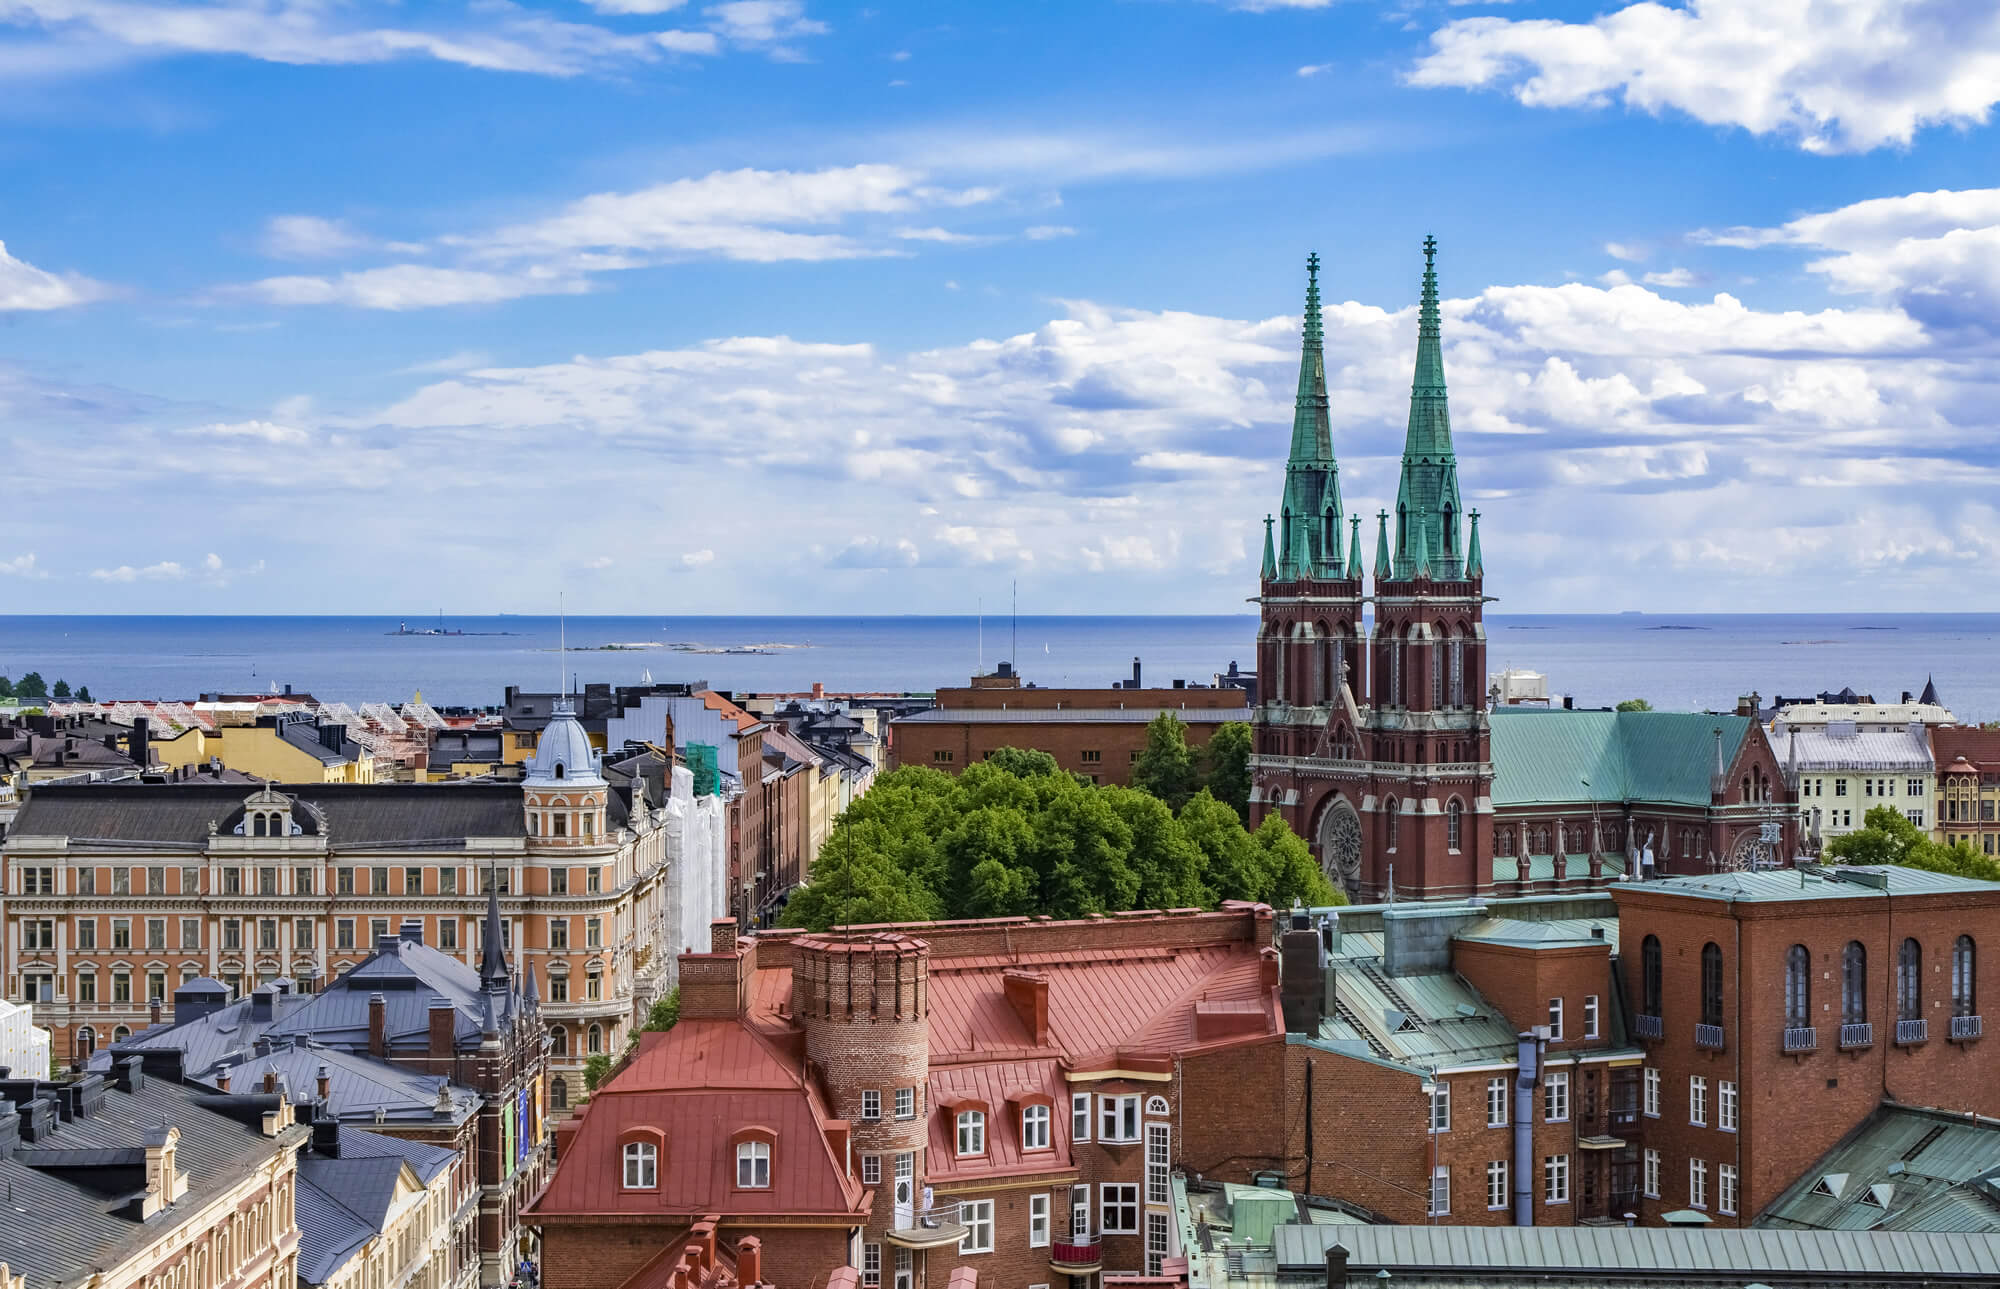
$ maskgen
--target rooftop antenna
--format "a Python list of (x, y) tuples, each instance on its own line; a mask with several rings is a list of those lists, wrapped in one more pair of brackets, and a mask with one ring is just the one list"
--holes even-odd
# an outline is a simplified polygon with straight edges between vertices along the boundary
[(568, 675), (566, 667), (566, 611), (564, 607), (563, 592), (559, 591), (559, 698), (566, 698), (568, 693)]

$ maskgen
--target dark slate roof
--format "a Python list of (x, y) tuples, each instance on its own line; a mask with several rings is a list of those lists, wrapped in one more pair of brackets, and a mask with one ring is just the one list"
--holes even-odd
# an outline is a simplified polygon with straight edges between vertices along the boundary
[[(263, 1136), (259, 1127), (202, 1107), (192, 1089), (151, 1078), (131, 1094), (108, 1086), (102, 1111), (59, 1124), (53, 1135), (0, 1162), (0, 1187), (10, 1199), (0, 1211), (0, 1257), (34, 1289), (82, 1283), (98, 1268), (121, 1260), (137, 1249), (158, 1240), (201, 1207), (204, 1199), (265, 1163), (307, 1130), (294, 1127), (279, 1142)], [(129, 1215), (133, 1198), (143, 1187), (143, 1167), (133, 1189), (111, 1192), (77, 1183), (75, 1171), (59, 1177), (39, 1170), (34, 1163), (39, 1150), (122, 1156), (143, 1147), (146, 1135), (169, 1122), (180, 1131), (176, 1165), (189, 1183), (187, 1198), (142, 1222)], [(100, 1180), (115, 1183), (115, 1174)]]
[[(521, 789), (510, 784), (441, 782), (424, 784), (376, 784), (274, 785), (277, 790), (316, 811), (333, 848), (379, 845), (462, 845), (467, 837), (517, 838), (525, 834)], [(211, 822), (219, 826), (241, 807), (248, 793), (239, 785), (186, 781), (171, 785), (128, 784), (44, 786), (31, 793), (10, 830), (12, 836), (55, 835), (97, 841), (204, 846)]]
[(339, 1130), (339, 1154), (330, 1158), (313, 1150), (302, 1151), (298, 1159), (297, 1219), (301, 1236), (298, 1276), (307, 1284), (324, 1284), (370, 1239), (381, 1232), (405, 1166), (425, 1185), (450, 1166), (455, 1154), (448, 1149), (341, 1126)]

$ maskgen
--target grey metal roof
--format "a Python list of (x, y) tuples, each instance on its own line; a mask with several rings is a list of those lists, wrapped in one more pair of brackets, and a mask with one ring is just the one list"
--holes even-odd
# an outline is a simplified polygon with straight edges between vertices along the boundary
[(1797, 769), (1804, 773), (1874, 770), (1897, 773), (1930, 773), (1935, 765), (1929, 736), (1920, 729), (1912, 731), (1837, 733), (1837, 727), (1797, 727), (1795, 736), (1790, 726), (1777, 730), (1773, 740), (1781, 759), (1790, 764), (1796, 755)]
[(1862, 899), (1931, 894), (1971, 894), (2000, 895), (2000, 884), (1897, 865), (1856, 865), (1839, 867), (1719, 873), (1658, 879), (1634, 889), (1740, 902)]
[(1605, 1284), (1634, 1279), (1753, 1276), (1770, 1280), (1830, 1284), (1852, 1279), (1906, 1276), (1974, 1283), (2000, 1278), (2000, 1236), (1906, 1232), (1883, 1233), (1623, 1227), (1408, 1227), (1286, 1225), (1275, 1229), (1274, 1244), (1279, 1273), (1324, 1275), (1326, 1250), (1337, 1243), (1348, 1249), (1350, 1274), (1446, 1267), (1465, 1279), (1482, 1273), (1541, 1282), (1546, 1277), (1576, 1277), (1580, 1283)]
[(1912, 1230), (1979, 1232), (2000, 1235), (2000, 1124), (1929, 1110), (1885, 1105), (1800, 1176), (1756, 1221), (1757, 1226), (1777, 1229)]
[[(318, 811), (331, 848), (396, 844), (461, 845), (469, 837), (517, 838), (526, 834), (521, 789), (513, 784), (442, 782), (423, 784), (343, 784), (275, 785), (278, 791)], [(65, 836), (78, 841), (169, 843), (194, 848), (206, 845), (211, 821), (219, 823), (241, 807), (248, 793), (240, 784), (184, 782), (175, 784), (114, 784), (40, 787), (30, 794), (10, 829), (10, 836)]]
[(895, 718), (895, 724), (999, 724), (1088, 723), (1144, 724), (1164, 713), (1170, 713), (1186, 724), (1214, 724), (1249, 721), (1250, 708), (1028, 708), (1024, 708), (931, 709)]
[(1516, 1031), (1502, 1013), (1459, 975), (1449, 971), (1389, 977), (1382, 970), (1382, 934), (1371, 932), (1346, 932), (1328, 968), (1334, 976), (1337, 1009), (1323, 1021), (1317, 1038), (1333, 1043), (1362, 1042), (1370, 1055), (1414, 1067), (1447, 1067), (1513, 1060), (1517, 1050)]
[(1612, 952), (1616, 953), (1618, 942), (1618, 921), (1617, 917), (1535, 920), (1491, 916), (1453, 934), (1455, 940), (1539, 948), (1549, 948), (1609, 944)]

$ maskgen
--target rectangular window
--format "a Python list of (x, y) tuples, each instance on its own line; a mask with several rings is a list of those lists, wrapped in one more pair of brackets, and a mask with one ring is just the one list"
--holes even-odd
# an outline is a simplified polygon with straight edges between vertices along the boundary
[(911, 1087), (902, 1087), (895, 1090), (895, 1117), (900, 1120), (909, 1119), (915, 1117), (915, 1089)]
[(354, 880), (354, 869), (350, 867), (338, 867), (336, 871), (336, 893), (342, 895), (351, 895), (355, 893)]
[(1071, 1142), (1090, 1141), (1090, 1092), (1071, 1092), (1069, 1096), (1069, 1137)]
[(554, 1003), (565, 1003), (569, 1001), (569, 986), (568, 977), (564, 975), (552, 975), (549, 982), (550, 996), (550, 1001)]
[(438, 948), (450, 951), (458, 948), (458, 918), (438, 918)]
[(1450, 1214), (1450, 1171), (1448, 1166), (1438, 1166), (1432, 1169), (1429, 1202), (1429, 1216), (1441, 1216)]
[(1093, 749), (1085, 749), (1080, 752), (1080, 760), (1086, 764), (1096, 764), (1101, 762), (1102, 758), (1101, 750)]
[(147, 979), (149, 1004), (153, 1002), (164, 1002), (166, 997), (166, 976), (164, 972), (155, 971), (148, 973)]
[(1029, 1196), (1029, 1247), (1034, 1248), (1045, 1247), (1050, 1243), (1051, 1229), (1050, 1196), (1044, 1192)]
[(865, 1121), (878, 1121), (881, 1116), (881, 1108), (880, 1093), (878, 1089), (867, 1089), (862, 1091), (861, 1098), (861, 1118)]
[(985, 1151), (985, 1138), (984, 1113), (977, 1111), (963, 1111), (957, 1115), (957, 1155), (962, 1156), (984, 1155)]
[(264, 950), (276, 950), (278, 946), (278, 922), (274, 919), (262, 919), (259, 923), (259, 949)]
[(1564, 1037), (1563, 1012), (1564, 1014), (1563, 998), (1553, 998), (1548, 1001), (1548, 1021), (1550, 1032), (1550, 1041), (1561, 1041)]
[(294, 948), (300, 950), (311, 950), (314, 946), (314, 923), (311, 919), (303, 918), (294, 919)]
[(278, 892), (278, 869), (274, 867), (260, 867), (258, 871), (258, 894), (265, 896), (275, 896)]
[(76, 893), (82, 895), (94, 895), (96, 891), (96, 869), (91, 867), (76, 869)]
[(76, 998), (78, 1003), (88, 1004), (97, 1002), (97, 980), (94, 973), (87, 972), (78, 974), (76, 985)]
[(1848, 795), (1848, 781), (1843, 778), (1836, 779), (1834, 795), (1837, 797), (1844, 797)]
[(1139, 1121), (1140, 1097), (1133, 1095), (1106, 1095), (1099, 1098), (1100, 1105), (1098, 1139), (1103, 1142), (1118, 1143), (1131, 1143), (1140, 1140)]
[(1105, 1234), (1133, 1234), (1139, 1231), (1139, 1187), (1135, 1184), (1107, 1183), (1100, 1186), (1100, 1233)]
[(184, 918), (180, 919), (180, 949), (185, 950), (199, 950), (201, 943), (201, 920), (197, 918)]
[(1075, 1239), (1081, 1239), (1090, 1235), (1089, 1184), (1078, 1184), (1072, 1186), (1070, 1191), (1071, 1203), (1070, 1224), (1069, 1228), (1071, 1237)]
[(1566, 1153), (1544, 1157), (1544, 1179), (1545, 1203), (1553, 1205), (1567, 1203), (1569, 1199), (1569, 1157)]
[(1600, 1037), (1599, 1014), (1599, 995), (1587, 995), (1584, 1001), (1584, 1029), (1583, 1038), (1588, 1039), (1596, 1039)]
[(1487, 1084), (1486, 1115), (1487, 1126), (1491, 1128), (1508, 1126), (1509, 1118), (1509, 1099), (1510, 1093), (1509, 1080), (1504, 1077), (1489, 1079)]
[(1907, 795), (1915, 797), (1919, 797), (1923, 796), (1923, 788), (1921, 779), (1909, 779), (1907, 782)]
[(1707, 1186), (1708, 1168), (1706, 1161), (1692, 1158), (1689, 1163), (1689, 1207), (1697, 1209), (1705, 1209), (1708, 1204)]
[(375, 894), (384, 895), (390, 894), (390, 869), (385, 866), (378, 866), (371, 869), (371, 892)]
[(355, 947), (354, 940), (354, 934), (355, 924), (353, 919), (339, 919), (336, 923), (336, 937), (335, 948), (339, 950), (351, 950)]
[(1707, 1126), (1707, 1079), (1703, 1076), (1691, 1076), (1689, 1084), (1689, 1123), (1694, 1126)]
[(567, 950), (569, 946), (569, 929), (567, 919), (558, 918), (548, 920), (548, 937), (550, 950)]
[(1737, 1130), (1737, 1118), (1738, 1104), (1737, 1085), (1731, 1081), (1719, 1081), (1718, 1086), (1718, 1126), (1720, 1130), (1733, 1132)]
[(966, 1229), (960, 1244), (960, 1253), (965, 1254), (991, 1253), (994, 1247), (994, 1201), (990, 1200), (962, 1201), (959, 1207), (959, 1221)]
[(111, 1001), (115, 1004), (130, 1004), (132, 1000), (131, 974), (124, 972), (117, 972), (112, 975), (113, 987)]
[(1445, 1082), (1435, 1082), (1429, 1085), (1429, 1131), (1433, 1133), (1444, 1133), (1450, 1131), (1451, 1111), (1450, 1084)]
[(549, 877), (551, 895), (567, 895), (569, 891), (569, 870), (565, 868), (550, 869)]
[(115, 918), (112, 922), (112, 950), (129, 950), (131, 946), (131, 925), (129, 919)]
[(455, 895), (457, 891), (458, 870), (453, 867), (443, 867), (438, 870), (439, 888), (440, 894), (449, 895)]
[(1507, 1193), (1507, 1161), (1503, 1159), (1488, 1159), (1486, 1163), (1486, 1206), (1489, 1210), (1506, 1208), (1511, 1201), (1511, 1197)]
[(1718, 1169), (1718, 1197), (1719, 1211), (1725, 1215), (1735, 1215), (1737, 1210), (1738, 1188), (1738, 1170), (1734, 1164), (1721, 1164)]
[(598, 917), (586, 918), (585, 927), (585, 948), (590, 949), (598, 949), (602, 947), (602, 919)]
[(117, 895), (129, 895), (131, 891), (130, 869), (125, 867), (116, 867), (111, 870), (112, 874), (112, 894)]
[(294, 893), (301, 895), (310, 895), (314, 893), (315, 885), (314, 869), (307, 867), (296, 867), (294, 878)]
[(1170, 1140), (1170, 1127), (1167, 1123), (1149, 1122), (1146, 1127), (1145, 1172), (1146, 1200), (1148, 1204), (1166, 1205), (1171, 1202), (1169, 1179), (1171, 1163)]
[(383, 939), (389, 936), (389, 920), (382, 918), (371, 919), (370, 926), (370, 949), (380, 944)]
[(899, 1247), (895, 1250), (894, 1263), (894, 1289), (914, 1289), (913, 1250)]
[(1148, 1212), (1146, 1216), (1146, 1275), (1157, 1276), (1162, 1274), (1163, 1264), (1171, 1249), (1170, 1215), (1163, 1212)]
[(1544, 1104), (1545, 1122), (1567, 1122), (1569, 1117), (1569, 1074), (1565, 1072), (1546, 1075)]
[(1038, 1104), (1023, 1107), (1021, 1116), (1022, 1150), (1046, 1150), (1050, 1148), (1052, 1131), (1052, 1115), (1050, 1106)]
[(861, 1283), (871, 1289), (880, 1285), (881, 1279), (881, 1247), (879, 1243), (868, 1242), (863, 1244), (861, 1275)]
[(878, 1185), (881, 1179), (880, 1155), (866, 1154), (861, 1157), (861, 1177), (864, 1185)]
[(148, 950), (163, 951), (167, 948), (166, 919), (148, 919), (146, 925), (146, 946)]
[(423, 878), (422, 869), (418, 867), (409, 867), (404, 870), (404, 894), (410, 896), (421, 896), (423, 892)]
[(586, 974), (586, 1001), (597, 1001), (602, 999), (602, 973), (598, 971), (591, 971)]
[(241, 921), (234, 919), (227, 919), (222, 922), (223, 942), (223, 949), (239, 951), (243, 948), (242, 941)]
[(1649, 1198), (1658, 1198), (1660, 1194), (1661, 1162), (1661, 1152), (1657, 1149), (1649, 1148), (1644, 1151), (1643, 1162), (1643, 1194)]
[(97, 920), (93, 918), (81, 918), (75, 923), (76, 947), (79, 951), (94, 951), (96, 947), (96, 938)]
[[(595, 866), (585, 869), (586, 881), (586, 892), (592, 894), (601, 893), (601, 869)], [(588, 835), (591, 821), (590, 817), (586, 814), (584, 822), (587, 836)]]
[(1661, 1073), (1658, 1068), (1648, 1067), (1643, 1070), (1643, 1113), (1649, 1117), (1659, 1117), (1661, 1113)]
[(150, 866), (146, 869), (147, 895), (165, 895), (165, 868), (161, 866)]

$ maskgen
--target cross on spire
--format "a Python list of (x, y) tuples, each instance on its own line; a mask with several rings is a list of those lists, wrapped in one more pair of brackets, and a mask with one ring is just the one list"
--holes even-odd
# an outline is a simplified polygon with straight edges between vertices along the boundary
[(1309, 274), (1304, 320), (1304, 343), (1312, 349), (1321, 346), (1323, 337), (1319, 289), (1317, 283), (1317, 273), (1321, 262), (1315, 251), (1308, 255), (1307, 265)]

